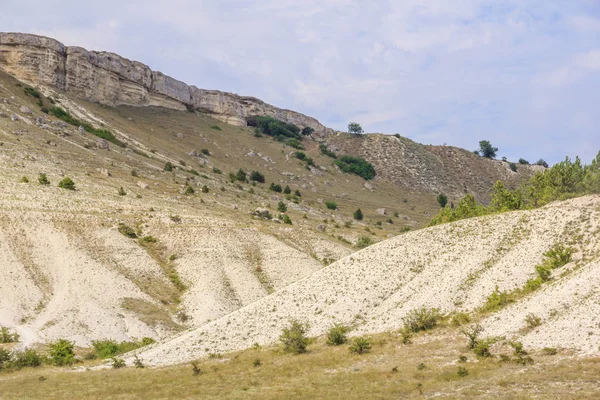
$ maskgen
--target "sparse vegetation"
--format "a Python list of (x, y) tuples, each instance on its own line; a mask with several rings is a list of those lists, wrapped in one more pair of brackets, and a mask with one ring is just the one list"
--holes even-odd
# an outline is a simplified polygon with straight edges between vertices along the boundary
[(359, 237), (356, 243), (356, 247), (360, 249), (366, 248), (374, 243), (372, 238), (371, 237), (366, 235), (363, 235)]
[(116, 138), (113, 133), (106, 129), (94, 128), (90, 123), (83, 121), (79, 120), (71, 115), (69, 112), (57, 106), (52, 106), (48, 111), (48, 113), (60, 119), (69, 124), (77, 127), (82, 126), (84, 130), (102, 139), (106, 140), (115, 144), (121, 147), (126, 147), (125, 143)]
[(320, 143), (319, 148), (322, 154), (332, 158), (336, 159), (337, 157), (336, 153), (328, 149), (326, 145), (325, 144), (321, 144)]
[(131, 238), (137, 238), (137, 234), (134, 229), (123, 223), (119, 223), (118, 227), (118, 231), (125, 236)]
[(126, 196), (126, 194), (127, 194), (122, 186), (121, 186), (118, 191), (118, 195), (122, 196)]
[(172, 172), (174, 168), (173, 164), (171, 162), (167, 162), (164, 167), (164, 171), (168, 172)]
[(6, 327), (0, 327), (0, 344), (9, 343), (14, 343), (19, 341), (19, 334), (16, 332)]

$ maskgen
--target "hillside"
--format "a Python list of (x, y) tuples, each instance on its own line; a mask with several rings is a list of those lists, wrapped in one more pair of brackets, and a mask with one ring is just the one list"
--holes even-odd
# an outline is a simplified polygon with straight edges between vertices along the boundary
[[(392, 331), (402, 327), (404, 317), (412, 310), (423, 307), (438, 308), (445, 314), (460, 311), (474, 314), (494, 291), (507, 292), (524, 287), (528, 279), (536, 277), (535, 266), (541, 263), (543, 254), (557, 244), (572, 245), (575, 251), (572, 261), (554, 274), (555, 278), (540, 289), (491, 314), (485, 314), (481, 322), (486, 334), (520, 341), (528, 348), (556, 347), (573, 349), (586, 354), (597, 354), (600, 331), (598, 320), (600, 274), (599, 265), (600, 196), (588, 196), (530, 211), (510, 213), (467, 220), (425, 229), (385, 241), (353, 254), (265, 298), (224, 317), (142, 352), (140, 357), (154, 365), (182, 363), (214, 353), (223, 353), (247, 348), (256, 343), (262, 345), (276, 342), (282, 329), (294, 318), (310, 324), (309, 336), (320, 336), (336, 322), (352, 326), (354, 335)], [(525, 330), (525, 318), (530, 312), (541, 318), (542, 324), (533, 330)]]
[[(423, 146), (405, 138), (371, 134), (363, 135), (350, 135), (327, 128), (315, 119), (296, 112), (275, 107), (255, 98), (211, 90), (199, 89), (152, 70), (146, 65), (112, 53), (90, 51), (77, 47), (69, 47), (53, 39), (28, 34), (0, 32), (0, 69), (26, 82), (36, 85), (43, 85), (84, 100), (110, 106), (160, 107), (164, 109), (195, 111), (235, 126), (245, 126), (250, 118), (258, 116), (271, 116), (302, 128), (308, 127), (313, 130), (310, 139), (327, 145), (337, 153), (361, 156), (373, 164), (378, 172), (376, 181), (390, 184), (401, 192), (436, 194), (445, 193), (456, 202), (466, 193), (473, 193), (480, 201), (488, 202), (490, 189), (495, 181), (502, 180), (515, 187), (541, 167), (520, 165), (516, 172), (510, 170), (508, 163), (481, 158), (468, 151), (448, 146)], [(147, 115), (141, 115), (141, 122), (150, 122)]]

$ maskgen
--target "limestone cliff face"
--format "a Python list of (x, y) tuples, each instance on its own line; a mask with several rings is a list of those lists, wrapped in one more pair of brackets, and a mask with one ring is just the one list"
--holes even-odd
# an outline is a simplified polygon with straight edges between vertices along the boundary
[(53, 39), (29, 34), (0, 32), (0, 68), (22, 80), (51, 86), (87, 100), (110, 106), (124, 105), (141, 106), (158, 106), (182, 110), (189, 108), (205, 112), (217, 119), (233, 125), (245, 126), (247, 118), (252, 116), (269, 115), (289, 123), (293, 123), (301, 127), (311, 127), (318, 133), (323, 133), (329, 130), (315, 119), (293, 111), (277, 108), (258, 99), (214, 90), (206, 90), (191, 86), (151, 69), (145, 64), (127, 59), (113, 53), (89, 51), (80, 47), (68, 47)]

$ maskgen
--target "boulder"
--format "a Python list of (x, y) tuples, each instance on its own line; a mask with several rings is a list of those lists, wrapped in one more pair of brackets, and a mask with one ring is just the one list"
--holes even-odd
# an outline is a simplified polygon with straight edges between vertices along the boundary
[(140, 181), (138, 181), (137, 184), (137, 186), (143, 189), (148, 189), (149, 185), (147, 183)]
[(387, 210), (384, 208), (378, 208), (377, 210), (376, 208), (376, 213), (380, 214), (381, 215), (388, 215)]
[(258, 209), (257, 207), (253, 213), (254, 215), (265, 218), (271, 218), (271, 216), (269, 210), (265, 208), (259, 207)]
[(19, 110), (21, 113), (30, 115), (34, 113), (29, 108), (25, 106), (21, 106), (19, 109)]
[(98, 149), (102, 149), (109, 150), (109, 145), (108, 141), (107, 141), (103, 139), (98, 139), (96, 142), (96, 146)]

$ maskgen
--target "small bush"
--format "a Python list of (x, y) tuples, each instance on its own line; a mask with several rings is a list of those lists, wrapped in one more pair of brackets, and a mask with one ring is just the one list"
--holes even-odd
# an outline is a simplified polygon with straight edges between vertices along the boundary
[(329, 345), (336, 346), (344, 344), (347, 342), (347, 338), (346, 334), (349, 332), (349, 328), (341, 324), (336, 324), (330, 328), (327, 333), (327, 339), (326, 343)]
[(337, 208), (338, 207), (336, 202), (334, 201), (326, 201), (325, 204), (328, 209), (332, 210), (336, 210)]
[(260, 366), (261, 364), (261, 363), (260, 359), (255, 359), (253, 362), (253, 366), (256, 367)]
[(207, 185), (203, 185), (201, 189), (202, 193), (209, 193), (209, 189)]
[(525, 321), (528, 327), (533, 329), (534, 328), (540, 326), (542, 322), (541, 318), (532, 313), (530, 313), (525, 317)]
[(495, 289), (489, 296), (484, 304), (481, 308), (481, 311), (486, 312), (490, 312), (495, 311), (501, 308), (510, 303), (514, 302), (514, 300), (510, 294), (506, 292), (499, 291), (497, 285)]
[(11, 356), (10, 352), (1, 347), (0, 348), (0, 371), (2, 371), (5, 367), (9, 365), (11, 361)]
[(517, 166), (514, 162), (510, 162), (509, 164), (509, 168), (514, 172), (517, 172)]
[(1, 327), (0, 330), (0, 343), (14, 343), (19, 341), (19, 334), (10, 330), (9, 328), (5, 327)]
[(218, 130), (218, 131), (222, 131), (222, 130), (218, 125), (215, 125), (211, 126), (211, 129)]
[(430, 308), (430, 309), (423, 307), (423, 308), (411, 310), (403, 319), (405, 329), (415, 333), (432, 329), (436, 327), (442, 318), (442, 315), (439, 309), (435, 308)]
[(65, 177), (59, 182), (58, 187), (69, 190), (75, 190), (75, 184), (73, 180), (69, 177)]
[(334, 162), (343, 172), (348, 173), (355, 174), (360, 176), (366, 180), (370, 180), (375, 177), (376, 173), (374, 166), (363, 159), (359, 157), (347, 156), (343, 156)]
[(171, 162), (167, 162), (164, 167), (164, 171), (168, 172), (172, 172), (174, 168), (173, 164)]
[(202, 372), (197, 363), (196, 362), (193, 362), (191, 363), (192, 367), (193, 375), (196, 376), (200, 375)]
[(121, 186), (118, 191), (118, 195), (123, 196), (125, 196), (127, 194), (122, 186)]
[(308, 330), (308, 325), (295, 320), (291, 321), (291, 322), (289, 327), (283, 329), (281, 334), (280, 339), (284, 346), (284, 351), (293, 353), (294, 354), (299, 354), (307, 352), (307, 347), (309, 343), (309, 338), (307, 338), (306, 334)]
[(560, 268), (568, 263), (571, 259), (573, 253), (573, 249), (560, 244), (556, 245), (543, 254), (546, 258), (545, 262), (549, 264), (552, 269)]
[(363, 214), (360, 208), (359, 208), (354, 212), (353, 216), (355, 220), (362, 220), (363, 218)]
[(117, 342), (113, 340), (98, 340), (90, 342), (95, 350), (97, 357), (102, 358), (106, 358), (111, 357), (115, 355), (119, 352), (119, 347)]
[(464, 367), (459, 365), (457, 373), (459, 377), (464, 377), (468, 375), (468, 370)]
[(125, 367), (126, 365), (125, 361), (123, 359), (115, 357), (112, 357), (112, 365), (111, 363), (112, 368), (117, 369), (119, 369)]
[(490, 350), (490, 346), (493, 342), (491, 340), (485, 339), (487, 340), (482, 340), (478, 341), (472, 350), (477, 357), (484, 358), (492, 357), (491, 351)]
[(137, 171), (136, 169), (132, 169), (131, 172), (131, 176), (136, 177), (138, 177), (139, 176)]
[(27, 350), (15, 352), (13, 355), (13, 365), (18, 369), (29, 367), (39, 367), (42, 363), (42, 358), (35, 350), (31, 349), (25, 349)]
[(41, 98), (41, 94), (35, 88), (29, 87), (25, 87), (24, 89), (24, 93), (35, 98), (39, 99)]
[(301, 197), (302, 196), (300, 191), (297, 189), (296, 191), (295, 189), (294, 195), (298, 197)]
[(123, 223), (119, 223), (118, 227), (118, 231), (125, 236), (129, 237), (130, 238), (137, 238), (137, 236), (136, 232), (132, 228), (127, 225)]
[(357, 354), (362, 354), (368, 352), (371, 348), (371, 344), (369, 340), (367, 338), (363, 337), (356, 337), (354, 339), (349, 347), (350, 352)]
[(455, 326), (459, 326), (467, 324), (471, 322), (471, 319), (469, 314), (464, 312), (458, 312), (453, 315), (451, 320), (451, 324)]
[(136, 354), (133, 362), (135, 367), (139, 369), (141, 369), (145, 368), (145, 367), (143, 363), (139, 358)]
[(52, 364), (58, 366), (72, 365), (75, 361), (74, 348), (74, 343), (70, 341), (64, 339), (60, 339), (55, 342), (49, 344), (49, 354)]
[(185, 190), (184, 193), (184, 195), (190, 195), (195, 193), (195, 191), (193, 187), (188, 185)]
[(222, 174), (222, 172), (219, 168), (213, 167), (213, 173), (220, 174)]
[(235, 179), (238, 181), (245, 182), (246, 180), (247, 174), (244, 170), (240, 168), (235, 175)]
[(287, 212), (287, 207), (283, 201), (279, 201), (278, 204), (277, 209), (278, 211), (283, 213)]
[(291, 189), (287, 184), (283, 190), (283, 193), (285, 194), (289, 194), (291, 193)]
[(282, 189), (281, 185), (273, 183), (272, 182), (269, 188), (269, 189), (278, 193), (281, 193), (283, 189)]
[(29, 180), (27, 176), (23, 176), (20, 180), (21, 183), (29, 183)]
[(40, 173), (38, 177), (38, 182), (42, 185), (49, 185), (50, 183), (48, 179), (46, 174), (44, 173)]
[(529, 165), (530, 163), (526, 160), (524, 158), (520, 158), (518, 161), (519, 164), (524, 165)]
[(483, 331), (484, 330), (482, 326), (478, 324), (477, 324), (473, 326), (472, 326), (465, 330), (461, 330), (461, 333), (466, 336), (469, 341), (468, 343), (468, 347), (471, 351), (472, 350), (476, 347), (480, 340), (479, 336)]
[(284, 224), (288, 224), (292, 225), (293, 224), (291, 218), (288, 216), (290, 215), (284, 214), (282, 219), (284, 223)]
[(261, 172), (257, 171), (252, 171), (250, 175), (250, 180), (253, 181), (261, 183), (263, 183), (265, 182), (265, 178), (263, 174)]
[(367, 247), (373, 244), (373, 239), (369, 236), (365, 235), (361, 235), (363, 236), (360, 236), (356, 243), (356, 247), (360, 249), (366, 248)]
[(153, 243), (157, 243), (158, 241), (157, 239), (150, 235), (148, 235), (141, 238), (140, 239), (140, 243), (144, 244)]
[(337, 156), (333, 151), (329, 150), (325, 144), (320, 144), (319, 148), (322, 154), (335, 159), (337, 158)]
[(170, 215), (169, 217), (171, 221), (175, 222), (176, 223), (180, 223), (182, 220), (180, 216), (178, 215)]
[(204, 148), (200, 150), (201, 153), (207, 156), (210, 156), (211, 154), (209, 150), (205, 148)]
[(557, 353), (558, 352), (556, 348), (553, 348), (547, 347), (542, 349), (542, 353), (545, 355), (550, 356), (556, 355)]

